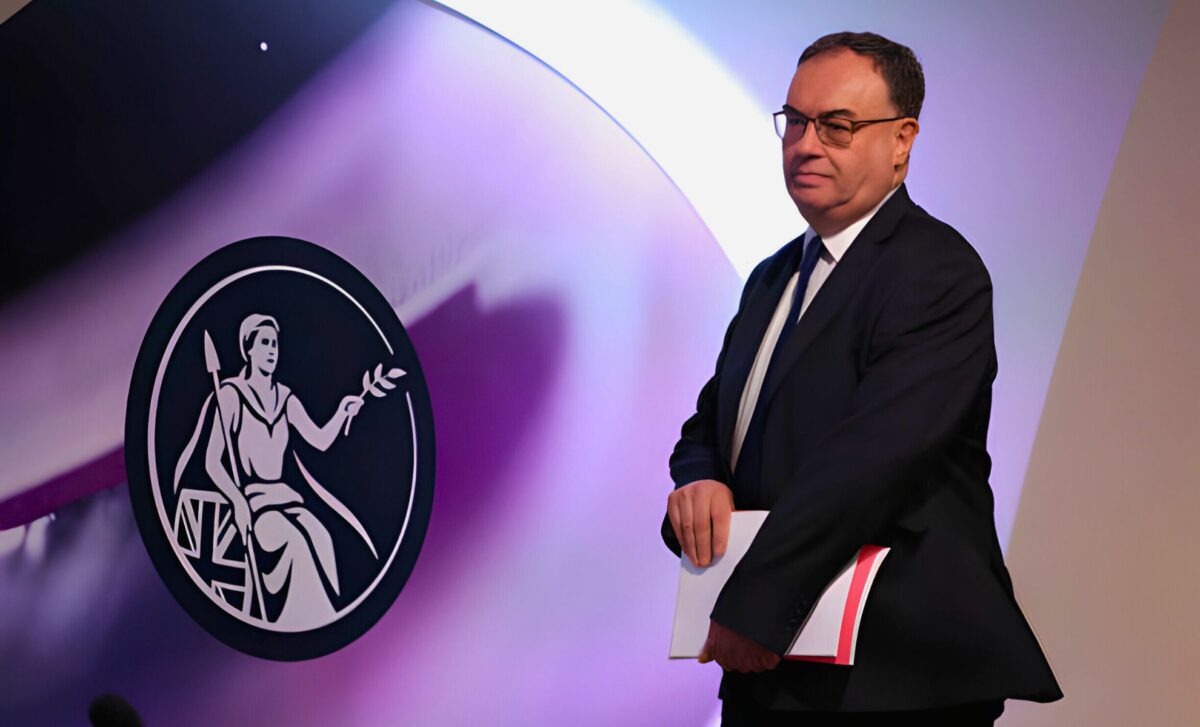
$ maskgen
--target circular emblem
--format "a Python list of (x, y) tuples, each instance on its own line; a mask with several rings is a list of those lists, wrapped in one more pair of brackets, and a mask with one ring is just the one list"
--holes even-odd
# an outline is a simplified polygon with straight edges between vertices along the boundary
[(359, 637), (379, 619), (399, 594), (417, 559), (430, 517), (434, 477), (433, 421), (426, 384), (414, 349), (392, 308), (368, 279), (340, 257), (316, 245), (289, 238), (265, 237), (241, 241), (214, 252), (192, 268), (172, 290), (155, 315), (139, 351), (130, 388), (126, 418), (125, 453), (130, 495), (140, 533), (158, 573), (185, 610), (215, 637), (248, 654), (279, 660), (307, 659), (330, 653)]

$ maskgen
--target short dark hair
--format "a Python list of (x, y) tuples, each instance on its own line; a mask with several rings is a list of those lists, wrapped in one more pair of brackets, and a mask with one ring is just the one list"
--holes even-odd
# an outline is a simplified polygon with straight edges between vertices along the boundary
[(822, 36), (805, 49), (798, 60), (797, 66), (818, 55), (843, 48), (872, 59), (875, 67), (880, 73), (889, 89), (892, 103), (901, 114), (918, 119), (924, 97), (924, 77), (921, 65), (911, 49), (877, 34), (869, 32), (839, 32)]

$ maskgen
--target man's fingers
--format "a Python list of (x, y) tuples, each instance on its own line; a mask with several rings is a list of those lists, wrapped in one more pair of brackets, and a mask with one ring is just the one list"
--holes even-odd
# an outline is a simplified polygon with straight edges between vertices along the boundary
[(755, 671), (767, 671), (773, 669), (778, 665), (780, 658), (777, 654), (758, 645), (751, 642), (747, 646), (753, 654), (751, 659), (755, 667)]
[(710, 492), (702, 491), (692, 498), (692, 507), (694, 532), (696, 542), (697, 566), (707, 567), (711, 562), (712, 550), (712, 533), (710, 504), (712, 499)]
[(705, 643), (700, 652), (699, 659), (699, 663), (707, 663), (713, 660), (713, 652), (715, 644), (715, 628), (714, 624), (710, 619), (710, 628)]
[(753, 673), (765, 671), (765, 665), (754, 655), (746, 651), (741, 651), (738, 655), (737, 661), (738, 665), (738, 671)]
[[(686, 525), (689, 521), (685, 514), (690, 514), (690, 506), (688, 502), (688, 493), (682, 489), (674, 491), (668, 498), (668, 514), (675, 536), (681, 547), (682, 555), (695, 562), (694, 539), (690, 532), (690, 525)], [(690, 545), (689, 538), (693, 538)]]
[(719, 664), (727, 671), (735, 671), (745, 673), (766, 671), (774, 668), (780, 663), (780, 657), (744, 636), (727, 630), (710, 620), (710, 628), (703, 652)]
[(721, 498), (713, 497), (712, 502), (712, 547), (714, 556), (719, 557), (725, 554), (729, 536), (731, 521), (731, 511), (725, 501)]
[(667, 514), (677, 542), (679, 542), (682, 550), (683, 539), (681, 530), (679, 498), (677, 492), (673, 492), (668, 498)]
[(709, 638), (712, 643), (712, 658), (725, 670), (729, 670), (728, 661), (728, 656), (724, 651), (721, 636), (722, 629), (714, 622), (710, 620)]
[(668, 517), (682, 553), (697, 567), (708, 567), (714, 558), (724, 555), (728, 541), (733, 500), (731, 491), (726, 485), (715, 480), (698, 480), (674, 490), (668, 497)]
[(681, 543), (683, 551), (693, 564), (698, 564), (697, 555), (695, 529), (694, 531), (692, 499), (686, 491), (680, 490), (680, 501), (679, 505), (680, 519), (680, 529), (682, 534)]

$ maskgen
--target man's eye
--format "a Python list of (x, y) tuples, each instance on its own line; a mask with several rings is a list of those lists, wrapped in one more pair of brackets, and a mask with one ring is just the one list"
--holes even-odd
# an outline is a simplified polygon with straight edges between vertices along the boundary
[(834, 120), (824, 120), (823, 123), (830, 131), (849, 131), (850, 127), (848, 124)]
[(785, 117), (786, 121), (789, 126), (793, 126), (798, 125), (803, 123), (803, 119), (795, 117)]

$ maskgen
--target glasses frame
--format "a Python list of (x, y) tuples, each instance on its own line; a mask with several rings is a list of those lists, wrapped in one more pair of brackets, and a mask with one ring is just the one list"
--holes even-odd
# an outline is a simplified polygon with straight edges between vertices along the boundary
[[(824, 145), (839, 148), (846, 148), (850, 146), (857, 130), (865, 126), (910, 118), (904, 115), (886, 118), (861, 120), (855, 120), (837, 116), (830, 116), (809, 117), (789, 107), (787, 107), (772, 114), (775, 129), (781, 140), (786, 138), (788, 129), (786, 125), (788, 114), (803, 119), (803, 123), (799, 128), (799, 134), (798, 139), (803, 137), (810, 122), (814, 125), (818, 139)], [(828, 130), (825, 123), (834, 120), (847, 124), (850, 128), (850, 140), (844, 143), (832, 140), (827, 136)]]

